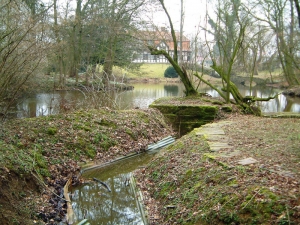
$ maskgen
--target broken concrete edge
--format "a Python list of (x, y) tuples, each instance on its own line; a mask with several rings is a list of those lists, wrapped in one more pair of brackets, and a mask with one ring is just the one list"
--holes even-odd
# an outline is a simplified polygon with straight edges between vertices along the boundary
[(143, 153), (145, 153), (157, 150), (166, 146), (174, 142), (175, 140), (175, 138), (171, 136), (168, 136), (155, 143), (149, 144), (145, 150), (146, 151), (134, 152), (130, 153), (126, 155), (104, 163), (98, 164), (86, 165), (86, 167), (82, 168), (80, 172), (80, 174), (82, 174), (87, 171), (104, 167), (122, 160), (131, 158)]
[(148, 212), (145, 206), (143, 195), (141, 191), (138, 187), (136, 183), (136, 181), (132, 173), (130, 173), (130, 186), (134, 193), (134, 196), (136, 196), (136, 202), (140, 211), (143, 223), (145, 224), (143, 225), (148, 225), (150, 221), (149, 220)]

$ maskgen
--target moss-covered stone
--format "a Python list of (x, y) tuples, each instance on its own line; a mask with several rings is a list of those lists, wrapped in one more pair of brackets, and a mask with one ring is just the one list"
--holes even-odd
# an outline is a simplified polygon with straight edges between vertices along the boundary
[(231, 106), (222, 106), (221, 109), (222, 111), (227, 112), (232, 112), (233, 110)]
[(180, 133), (181, 136), (191, 131), (195, 128), (210, 122), (214, 120), (218, 112), (218, 107), (211, 105), (174, 105), (160, 104), (159, 102), (155, 102), (148, 107), (159, 109), (158, 110), (166, 117), (167, 121), (171, 123), (174, 129)]

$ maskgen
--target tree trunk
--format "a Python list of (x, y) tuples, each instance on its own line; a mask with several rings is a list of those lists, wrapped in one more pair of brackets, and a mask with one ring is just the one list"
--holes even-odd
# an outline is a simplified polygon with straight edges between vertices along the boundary
[(151, 46), (147, 46), (150, 51), (152, 55), (164, 55), (170, 63), (174, 68), (179, 76), (184, 85), (185, 89), (185, 94), (186, 96), (197, 95), (198, 93), (198, 92), (194, 87), (190, 80), (186, 70), (185, 70), (184, 66), (180, 67), (176, 61), (164, 50), (159, 50)]
[(82, 9), (82, 0), (77, 0), (77, 4), (76, 8), (74, 26), (73, 25), (72, 36), (72, 42), (73, 54), (73, 58), (71, 62), (70, 73), (70, 77), (75, 77), (76, 79), (76, 83), (78, 83), (78, 72), (80, 68), (81, 53), (82, 43), (82, 23), (81, 19)]
[[(159, 50), (152, 46), (147, 46), (150, 51), (152, 55), (164, 55), (176, 71), (184, 85), (185, 89), (185, 95), (187, 96), (196, 95), (199, 93), (198, 92), (194, 87), (191, 80), (190, 79), (184, 66), (180, 67), (178, 61), (178, 57), (177, 44), (178, 44), (174, 27), (170, 16), (164, 4), (164, 0), (159, 0), (164, 11), (168, 18), (169, 23), (171, 30), (171, 34), (174, 47), (174, 54), (172, 58), (165, 50)], [(183, 22), (182, 20), (181, 23)]]
[(54, 30), (56, 41), (56, 42), (58, 45), (58, 50), (57, 57), (59, 68), (59, 88), (64, 88), (65, 84), (64, 80), (65, 72), (63, 68), (63, 52), (61, 48), (61, 42), (59, 38), (58, 29), (59, 29), (58, 27), (57, 16), (58, 18), (57, 11), (57, 0), (54, 0)]

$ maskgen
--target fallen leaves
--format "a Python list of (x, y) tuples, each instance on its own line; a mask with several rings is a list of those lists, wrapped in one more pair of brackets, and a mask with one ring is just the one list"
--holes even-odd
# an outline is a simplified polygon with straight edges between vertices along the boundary
[[(118, 111), (107, 109), (89, 111), (79, 111), (69, 114), (9, 121), (0, 128), (2, 139), (6, 143), (12, 144), (16, 148), (32, 149), (35, 149), (46, 163), (47, 169), (50, 175), (44, 179), (46, 183), (42, 199), (37, 202), (37, 208), (41, 218), (47, 223), (56, 222), (62, 219), (66, 212), (66, 206), (64, 201), (60, 196), (68, 177), (72, 176), (73, 185), (83, 182), (80, 177), (80, 168), (79, 164), (93, 161), (96, 163), (102, 163), (107, 162), (121, 156), (134, 152), (144, 151), (148, 144), (155, 142), (166, 136), (174, 135), (172, 130), (164, 121), (162, 114), (158, 111), (153, 109), (143, 110), (130, 110)], [(5, 163), (0, 161), (0, 165), (6, 170)], [(56, 131), (49, 134), (49, 128)]]
[[(203, 156), (207, 151), (200, 140), (195, 140), (193, 134), (189, 134), (183, 137), (158, 156), (145, 168), (143, 173), (135, 173), (141, 189), (147, 198), (145, 204), (149, 212), (151, 224), (183, 224), (188, 221), (201, 224), (209, 218), (209, 222), (214, 224), (223, 223), (234, 223), (249, 224), (253, 219), (260, 223), (300, 223), (300, 176), (299, 165), (300, 157), (298, 136), (300, 132), (299, 119), (273, 119), (249, 116), (238, 116), (227, 119), (233, 123), (222, 125), (231, 145), (240, 154), (233, 154), (228, 157), (219, 157), (212, 159)], [(238, 165), (240, 159), (253, 159), (250, 164)], [(162, 188), (167, 185), (173, 185), (177, 187), (169, 186), (169, 193)], [(176, 209), (167, 208), (163, 207), (176, 205)], [(186, 214), (177, 209), (186, 208)], [(189, 215), (193, 215), (192, 219)]]

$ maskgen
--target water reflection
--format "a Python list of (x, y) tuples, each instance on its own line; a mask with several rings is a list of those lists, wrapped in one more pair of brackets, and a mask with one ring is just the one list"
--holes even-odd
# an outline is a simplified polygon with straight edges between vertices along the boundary
[(90, 224), (136, 224), (143, 224), (138, 207), (137, 207), (133, 189), (129, 186), (124, 185), (127, 178), (127, 174), (120, 174), (120, 175), (110, 178), (104, 181), (111, 187), (111, 192), (109, 192), (99, 183), (93, 183), (86, 185), (81, 188), (77, 189), (74, 193), (73, 202), (74, 211), (78, 219), (80, 220), (84, 218), (87, 218)]
[[(266, 113), (271, 112), (291, 112), (300, 113), (300, 98), (285, 96), (281, 94), (274, 99), (267, 101), (256, 102), (257, 106), (261, 107), (261, 111)], [(244, 86), (239, 86), (238, 88), (243, 96), (255, 96), (261, 98), (267, 98), (271, 96), (274, 96), (281, 91), (277, 89), (271, 87), (267, 87), (263, 89), (256, 88), (256, 87), (251, 90), (248, 88)], [(205, 88), (201, 91), (209, 94), (213, 97), (219, 97), (219, 96), (218, 92), (212, 89), (206, 88)], [(230, 96), (232, 100), (232, 98), (234, 97)]]
[(151, 103), (157, 99), (162, 97), (173, 96), (184, 96), (184, 90), (182, 85), (178, 84), (160, 84), (162, 83), (154, 84), (146, 84), (142, 83), (144, 84), (135, 84), (134, 86), (134, 90), (122, 93), (123, 104), (124, 102), (125, 104), (120, 107), (124, 109), (127, 108), (136, 108), (136, 107), (144, 109), (148, 107)]
[(19, 118), (24, 117), (33, 117), (49, 115), (56, 114), (62, 111), (66, 111), (68, 108), (75, 107), (77, 103), (84, 100), (84, 96), (81, 92), (77, 91), (56, 91), (58, 92), (46, 93), (41, 93), (31, 97), (20, 99), (19, 103), (15, 107), (16, 111), (15, 116)]
[(128, 185), (130, 174), (133, 171), (139, 166), (147, 164), (151, 159), (156, 151), (155, 152), (139, 155), (133, 158), (118, 162), (102, 168), (89, 171), (82, 174), (86, 178), (96, 178), (106, 183), (110, 187), (111, 191), (110, 193), (103, 185), (98, 182), (93, 182), (79, 187), (74, 190), (72, 200), (74, 211), (79, 221), (86, 218), (90, 224), (101, 224), (109, 225), (122, 224), (143, 225), (144, 223), (139, 210), (136, 199), (136, 194), (132, 186)]
[[(115, 92), (107, 93), (96, 93), (90, 94), (77, 91), (60, 91), (49, 93), (41, 93), (29, 98), (21, 99), (17, 105), (14, 108), (15, 113), (13, 113), (12, 117), (32, 117), (56, 114), (60, 112), (64, 112), (70, 109), (87, 108), (107, 107), (119, 109), (146, 108), (155, 100), (162, 97), (171, 96), (184, 96), (184, 88), (182, 84), (173, 83), (169, 84), (157, 83), (159, 84), (134, 84), (134, 90), (119, 93)], [(259, 105), (263, 112), (300, 112), (300, 98), (287, 97), (283, 95), (279, 95), (276, 99), (265, 102), (260, 102)], [(243, 96), (251, 95), (266, 98), (279, 92), (280, 90), (269, 87), (262, 89), (254, 87), (250, 92), (250, 89), (244, 86), (240, 86), (239, 88)], [(207, 86), (202, 86), (199, 91), (208, 93), (213, 97), (219, 97), (218, 93)]]

